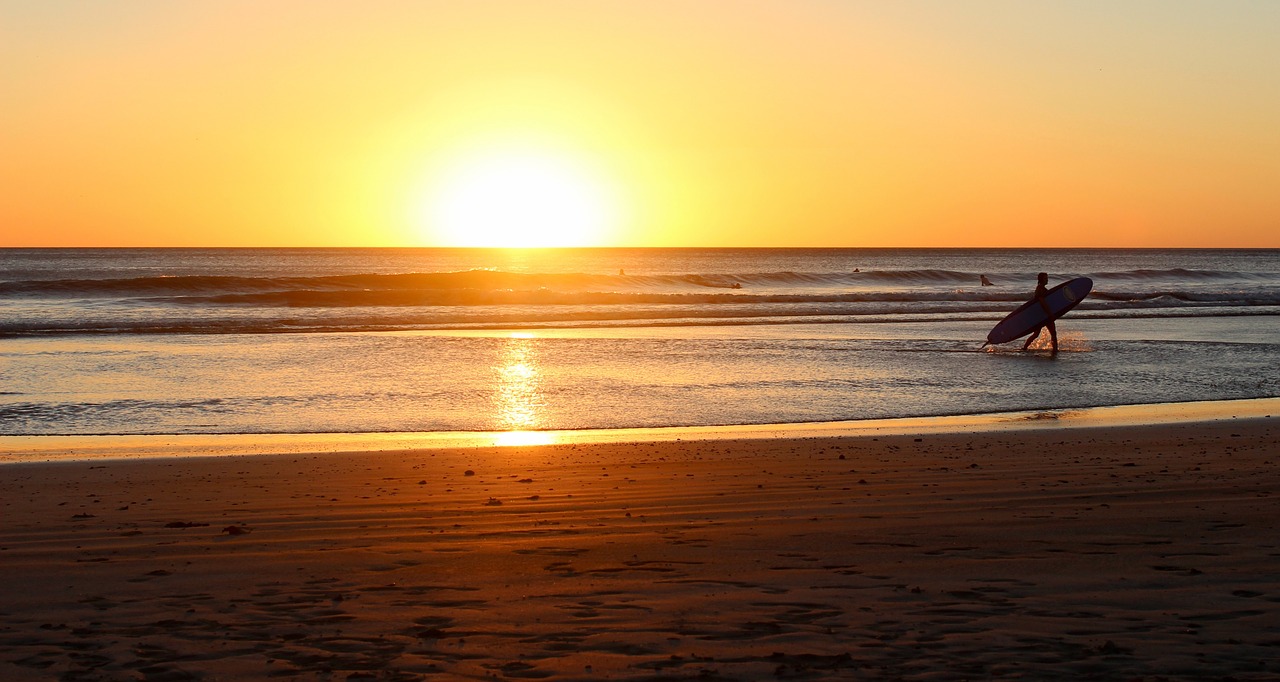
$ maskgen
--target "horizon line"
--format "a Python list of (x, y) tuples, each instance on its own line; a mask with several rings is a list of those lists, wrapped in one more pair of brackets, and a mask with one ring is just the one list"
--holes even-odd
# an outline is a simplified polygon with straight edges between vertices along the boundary
[(789, 246), (750, 245), (746, 246), (704, 245), (642, 246), (638, 245), (597, 245), (536, 247), (520, 246), (390, 245), (113, 245), (0, 245), (0, 250), (83, 250), (87, 249), (146, 250), (177, 250), (184, 249), (199, 250), (248, 250), (261, 249), (290, 250), (429, 250), (486, 251), (623, 250), (1130, 250), (1134, 251), (1179, 250), (1220, 250), (1248, 251), (1280, 250), (1280, 244), (1272, 246), (961, 246), (954, 245), (918, 246), (809, 245)]

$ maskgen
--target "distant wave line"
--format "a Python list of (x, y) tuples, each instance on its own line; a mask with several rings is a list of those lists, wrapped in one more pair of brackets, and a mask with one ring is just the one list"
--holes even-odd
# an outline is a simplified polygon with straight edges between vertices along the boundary
[[(953, 290), (933, 292), (859, 292), (835, 294), (731, 293), (704, 294), (680, 293), (568, 292), (541, 289), (532, 291), (512, 290), (455, 290), (353, 291), (341, 292), (308, 290), (245, 294), (224, 294), (213, 296), (190, 296), (147, 299), (153, 302), (192, 305), (264, 306), (298, 308), (403, 307), (545, 306), (614, 305), (725, 305), (827, 303), (918, 303), (943, 302), (1004, 304), (1025, 301), (1028, 296), (1023, 292), (975, 290)], [(1280, 305), (1280, 292), (1244, 297), (1237, 291), (1113, 291), (1099, 290), (1090, 294), (1095, 301), (1147, 303), (1166, 299), (1170, 302), (1245, 305)]]
[[(198, 296), (267, 293), (307, 290), (340, 292), (345, 291), (533, 290), (630, 292), (655, 288), (727, 288), (780, 287), (865, 288), (877, 284), (934, 286), (948, 284), (978, 287), (981, 274), (990, 277), (997, 286), (982, 289), (1030, 289), (1036, 273), (983, 273), (936, 269), (886, 270), (859, 272), (776, 272), (653, 274), (522, 273), (477, 269), (455, 272), (386, 274), (372, 273), (316, 276), (256, 277), (221, 275), (189, 275), (94, 279), (17, 280), (0, 282), (0, 295), (53, 297)], [(1280, 277), (1272, 273), (1173, 269), (1083, 273), (1101, 281), (1170, 281), (1280, 283)], [(1060, 274), (1053, 278), (1068, 278), (1077, 274)]]

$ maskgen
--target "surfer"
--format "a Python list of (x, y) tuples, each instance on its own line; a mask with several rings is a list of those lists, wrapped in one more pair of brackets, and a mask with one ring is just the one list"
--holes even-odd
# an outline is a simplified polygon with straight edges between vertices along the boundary
[(1033, 300), (1038, 302), (1049, 318), (1044, 325), (1035, 328), (1021, 350), (1027, 350), (1038, 338), (1045, 327), (1049, 328), (1053, 352), (1058, 352), (1058, 343), (1055, 325), (1053, 319), (1053, 314), (1045, 299), (1048, 294), (1047, 284), (1048, 280), (1048, 274), (1041, 271), (1038, 275), (1038, 282), (1033, 295)]
[(980, 282), (981, 286), (993, 286), (992, 282), (989, 280), (985, 274), (980, 275)]

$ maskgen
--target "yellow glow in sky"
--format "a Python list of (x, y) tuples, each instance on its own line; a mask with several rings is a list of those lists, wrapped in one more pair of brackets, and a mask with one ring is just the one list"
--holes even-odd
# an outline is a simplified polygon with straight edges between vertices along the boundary
[(1280, 41), (1280, 3), (906, 1), (734, 0), (618, 2), (603, 0), (362, 2), (211, 0), (98, 3), (0, 1), (0, 246), (442, 246), (459, 244), (649, 246), (1280, 246)]

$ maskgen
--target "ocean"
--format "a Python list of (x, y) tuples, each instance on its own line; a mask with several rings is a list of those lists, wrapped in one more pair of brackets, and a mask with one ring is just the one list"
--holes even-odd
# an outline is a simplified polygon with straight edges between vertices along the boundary
[[(0, 249), (0, 435), (454, 432), (798, 423), (1280, 396), (1280, 250), (938, 249)], [(1051, 285), (1079, 275), (1094, 279), (1094, 292), (1058, 324), (1062, 352), (1019, 351), (1020, 343), (982, 349), (989, 328), (1030, 296), (1038, 271), (1049, 272)]]

